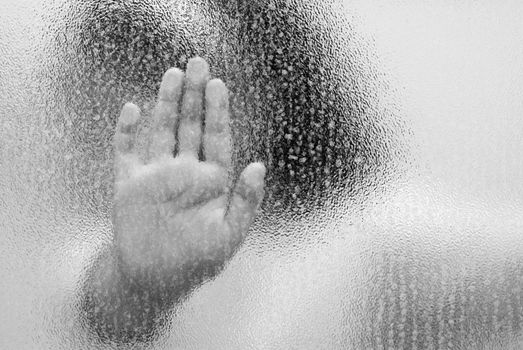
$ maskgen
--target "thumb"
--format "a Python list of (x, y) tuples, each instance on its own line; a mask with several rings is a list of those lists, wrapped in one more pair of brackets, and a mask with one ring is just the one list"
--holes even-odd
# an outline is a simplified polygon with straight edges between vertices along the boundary
[(261, 163), (252, 163), (243, 170), (240, 176), (239, 180), (234, 189), (231, 202), (227, 213), (225, 219), (231, 229), (233, 235), (241, 240), (245, 235), (255, 217), (257, 211), (264, 197), (264, 180), (266, 171), (265, 166)]

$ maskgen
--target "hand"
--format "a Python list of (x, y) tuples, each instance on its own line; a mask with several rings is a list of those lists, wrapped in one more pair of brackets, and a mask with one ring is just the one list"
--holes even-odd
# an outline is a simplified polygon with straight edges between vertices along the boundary
[[(123, 107), (118, 123), (115, 139), (115, 191), (113, 220), (116, 250), (124, 273), (131, 278), (143, 276), (164, 283), (188, 269), (197, 275), (210, 266), (219, 268), (230, 258), (245, 236), (264, 196), (264, 184), (265, 168), (262, 163), (253, 163), (245, 168), (230, 196), (229, 172), (231, 165), (231, 139), (229, 123), (228, 91), (223, 82), (217, 79), (209, 81), (209, 67), (201, 57), (189, 60), (186, 74), (175, 68), (169, 69), (163, 76), (156, 107), (153, 113), (153, 125), (149, 137), (145, 161), (140, 160), (136, 147), (136, 132), (140, 117), (140, 110), (136, 105), (128, 103)], [(202, 119), (205, 102), (205, 131), (202, 138)], [(205, 162), (197, 159), (202, 146)], [(176, 141), (178, 154), (173, 158)]]

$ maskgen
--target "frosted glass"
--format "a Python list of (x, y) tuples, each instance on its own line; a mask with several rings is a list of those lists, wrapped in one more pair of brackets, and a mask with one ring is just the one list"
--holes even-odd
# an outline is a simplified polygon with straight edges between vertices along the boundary
[[(146, 1), (3, 0), (0, 5), (0, 332), (1, 349), (445, 349), (521, 349), (523, 317), (523, 162), (520, 155), (523, 147), (523, 41), (523, 4), (516, 2), (464, 1), (460, 2), (370, 1)], [(163, 72), (173, 66), (185, 69), (188, 59), (199, 54), (209, 62), (213, 76), (223, 79), (230, 89), (235, 170), (239, 172), (249, 161), (262, 160), (268, 168), (266, 198), (245, 243), (221, 274), (201, 286), (183, 303), (169, 311), (169, 321), (150, 342), (131, 344), (107, 343), (92, 334), (82, 317), (82, 298), (85, 278), (100, 252), (112, 243), (113, 159), (112, 141), (119, 111), (127, 100), (140, 105), (146, 117), (150, 114)]]

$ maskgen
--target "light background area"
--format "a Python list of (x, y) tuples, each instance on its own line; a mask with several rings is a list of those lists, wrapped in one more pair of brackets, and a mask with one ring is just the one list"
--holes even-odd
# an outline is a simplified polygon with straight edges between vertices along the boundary
[(507, 203), (522, 202), (523, 184), (520, 180), (523, 174), (523, 164), (517, 156), (523, 148), (523, 45), (521, 39), (523, 32), (522, 16), (523, 6), (517, 0), (500, 3), (489, 1), (446, 1), (417, 3), (406, 1), (375, 2), (370, 0), (345, 3), (349, 13), (357, 14), (376, 46), (380, 60), (394, 81), (393, 86), (401, 95), (410, 124), (418, 140), (420, 158), (434, 177), (451, 190), (486, 200)]

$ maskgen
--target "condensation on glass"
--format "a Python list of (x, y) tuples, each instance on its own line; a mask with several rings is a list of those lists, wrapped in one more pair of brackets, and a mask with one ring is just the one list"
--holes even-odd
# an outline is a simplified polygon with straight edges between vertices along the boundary
[(198, 54), (209, 61), (213, 75), (224, 80), (230, 89), (236, 170), (257, 159), (268, 166), (267, 193), (261, 212), (241, 250), (218, 277), (195, 290), (186, 302), (172, 310), (169, 323), (151, 344), (135, 344), (156, 349), (518, 349), (523, 321), (523, 205), (522, 162), (523, 104), (520, 94), (523, 84), (522, 5), (514, 1), (500, 5), (474, 2), (418, 4), (413, 1), (393, 5), (366, 1), (143, 1), (7, 0), (0, 5), (0, 325), (0, 348), (13, 349), (91, 349), (118, 348), (89, 335), (79, 317), (83, 278), (101, 249), (111, 243), (112, 167), (112, 139), (119, 110), (127, 100), (139, 104), (148, 116), (163, 72), (172, 65), (184, 69), (188, 59)]

